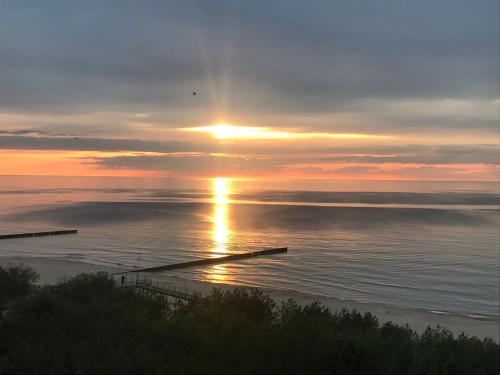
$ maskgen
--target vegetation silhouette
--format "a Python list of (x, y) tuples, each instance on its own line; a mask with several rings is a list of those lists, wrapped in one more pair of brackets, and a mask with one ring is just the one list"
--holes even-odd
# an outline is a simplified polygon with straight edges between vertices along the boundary
[(364, 373), (383, 374), (421, 373), (452, 374), (482, 374), (499, 372), (499, 345), (490, 338), (480, 339), (463, 335), (455, 337), (444, 328), (429, 328), (420, 335), (408, 327), (389, 323), (380, 325), (373, 314), (346, 310), (332, 312), (318, 303), (301, 306), (291, 300), (279, 306), (269, 297), (257, 290), (236, 289), (224, 292), (214, 289), (209, 296), (196, 298), (189, 302), (172, 305), (159, 297), (143, 295), (132, 289), (118, 288), (113, 279), (106, 274), (82, 274), (57, 285), (36, 287), (32, 284), (38, 279), (35, 271), (21, 266), (8, 266), (0, 270), (0, 373), (22, 372), (27, 373), (321, 373), (344, 374)]

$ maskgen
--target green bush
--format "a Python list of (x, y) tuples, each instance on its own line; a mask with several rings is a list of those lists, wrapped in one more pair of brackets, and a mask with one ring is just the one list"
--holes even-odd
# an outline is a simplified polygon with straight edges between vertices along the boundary
[(499, 345), (490, 339), (481, 340), (463, 335), (456, 338), (443, 328), (429, 329), (421, 335), (407, 327), (388, 323), (381, 326), (373, 315), (350, 311), (331, 312), (317, 302), (303, 307), (291, 300), (277, 307), (272, 299), (258, 291), (240, 289), (224, 292), (215, 289), (208, 297), (195, 299), (185, 304), (169, 305), (162, 299), (143, 295), (131, 289), (116, 288), (112, 279), (103, 274), (95, 275), (81, 275), (59, 285), (40, 288), (28, 295), (21, 296), (10, 307), (9, 314), (0, 324), (0, 372), (89, 373), (340, 373), (345, 374), (366, 373), (383, 374), (418, 373), (467, 374), (499, 373)]
[(15, 266), (10, 265), (7, 267), (0, 266), (0, 309), (3, 304), (9, 300), (29, 292), (33, 287), (33, 283), (39, 279), (39, 274), (32, 269), (21, 265)]

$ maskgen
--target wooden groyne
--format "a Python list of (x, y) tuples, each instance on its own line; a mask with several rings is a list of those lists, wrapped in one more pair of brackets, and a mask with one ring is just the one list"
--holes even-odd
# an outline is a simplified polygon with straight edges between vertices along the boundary
[(50, 236), (57, 235), (76, 234), (78, 230), (74, 229), (70, 229), (72, 230), (62, 230), (52, 231), (42, 232), (24, 233), (8, 234), (0, 235), (0, 240), (3, 239), (26, 238), (27, 237), (35, 237)]
[(186, 268), (196, 266), (225, 263), (231, 261), (246, 259), (250, 259), (259, 256), (276, 254), (283, 253), (287, 252), (287, 246), (282, 248), (275, 248), (262, 250), (258, 251), (239, 254), (235, 254), (231, 255), (213, 258), (207, 258), (194, 261), (187, 262), (167, 265), (147, 268), (139, 269), (124, 272), (116, 273), (119, 274), (126, 273), (149, 272), (155, 272), (169, 270)]

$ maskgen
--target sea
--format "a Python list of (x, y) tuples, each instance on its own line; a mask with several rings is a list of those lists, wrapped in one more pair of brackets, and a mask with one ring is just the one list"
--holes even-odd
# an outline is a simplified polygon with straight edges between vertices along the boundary
[(225, 283), (294, 291), (357, 301), (479, 317), (500, 319), (500, 188), (498, 182), (384, 181), (278, 180), (215, 178), (185, 179), (165, 178), (0, 176), (0, 234), (67, 229), (78, 229), (78, 234), (72, 235), (0, 240), (0, 257), (53, 259), (132, 269), (169, 264), (277, 247), (288, 247), (287, 253), (216, 265), (209, 265), (167, 272), (171, 275), (216, 283)]

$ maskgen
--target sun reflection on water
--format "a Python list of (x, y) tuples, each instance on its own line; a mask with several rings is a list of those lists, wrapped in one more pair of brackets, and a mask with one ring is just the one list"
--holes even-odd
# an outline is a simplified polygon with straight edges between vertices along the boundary
[(227, 203), (216, 203), (214, 209), (214, 218), (213, 216), (214, 224), (213, 232), (214, 248), (214, 252), (219, 253), (227, 253), (227, 244), (229, 236), (229, 231), (227, 219)]
[[(231, 233), (229, 226), (228, 213), (229, 207), (230, 183), (230, 179), (226, 178), (217, 178), (213, 180), (213, 215), (212, 219), (213, 223), (212, 235), (213, 243), (213, 247), (211, 248), (212, 256), (221, 256), (228, 252), (228, 245)], [(226, 279), (226, 268), (224, 264), (212, 266), (208, 273), (208, 280), (215, 282), (224, 282)]]

